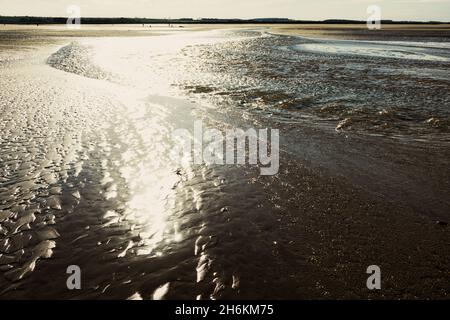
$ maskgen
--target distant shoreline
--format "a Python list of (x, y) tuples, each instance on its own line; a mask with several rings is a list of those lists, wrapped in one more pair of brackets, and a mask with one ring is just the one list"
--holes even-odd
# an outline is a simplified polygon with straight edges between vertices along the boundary
[[(335, 19), (321, 20), (294, 20), (282, 18), (239, 19), (216, 19), (212, 18), (194, 19), (189, 18), (175, 19), (130, 18), (119, 17), (113, 18), (106, 18), (86, 17), (81, 19), (81, 23), (88, 24), (96, 24), (100, 25), (113, 24), (356, 24), (366, 24), (366, 21), (358, 20)], [(0, 16), (0, 24), (31, 25), (47, 25), (66, 24), (67, 17), (44, 17), (22, 16)], [(384, 24), (397, 24), (401, 25), (418, 24), (428, 25), (435, 24), (449, 24), (450, 22), (434, 21), (404, 21), (380, 20)]]

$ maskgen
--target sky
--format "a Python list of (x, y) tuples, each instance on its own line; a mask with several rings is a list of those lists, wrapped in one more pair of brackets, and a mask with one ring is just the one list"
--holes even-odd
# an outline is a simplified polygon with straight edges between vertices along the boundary
[(203, 17), (214, 18), (257, 18), (272, 17), (311, 20), (320, 20), (333, 18), (367, 20), (367, 7), (374, 4), (379, 5), (382, 19), (427, 21), (431, 20), (450, 21), (450, 0), (0, 0), (0, 15), (58, 16), (67, 16), (67, 8), (72, 5), (78, 5), (81, 9), (81, 16), (92, 17), (138, 17), (161, 18), (179, 18), (186, 17), (199, 18)]

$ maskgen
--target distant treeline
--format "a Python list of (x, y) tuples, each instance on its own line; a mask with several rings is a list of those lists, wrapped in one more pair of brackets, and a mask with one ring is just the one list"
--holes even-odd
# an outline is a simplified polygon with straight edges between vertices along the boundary
[[(81, 19), (81, 23), (88, 24), (261, 24), (265, 23), (274, 24), (365, 24), (366, 21), (349, 20), (339, 19), (332, 19), (319, 21), (297, 20), (293, 20), (285, 18), (270, 18), (248, 19), (222, 19), (210, 18), (194, 19), (190, 18), (172, 19), (133, 18), (104, 18), (86, 17)], [(67, 18), (63, 17), (41, 17), (19, 16), (0, 16), (0, 24), (21, 24), (25, 25), (30, 24), (66, 24)], [(403, 21), (382, 20), (381, 23), (388, 24), (442, 24), (446, 22), (431, 21), (427, 22)]]

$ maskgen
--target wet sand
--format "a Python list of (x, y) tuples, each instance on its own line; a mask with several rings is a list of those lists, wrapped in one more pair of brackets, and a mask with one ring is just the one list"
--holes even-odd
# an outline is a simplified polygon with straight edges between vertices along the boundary
[(450, 38), (450, 24), (420, 25), (407, 25), (381, 24), (381, 29), (377, 30), (368, 30), (366, 25), (319, 25), (301, 25), (271, 26), (272, 32), (278, 34), (318, 38), (346, 39), (355, 40), (391, 40), (412, 37), (416, 39), (431, 38)]
[[(198, 41), (180, 58), (177, 51), (166, 53), (176, 69), (192, 60), (192, 80), (175, 78), (188, 93), (184, 96), (160, 89), (130, 87), (119, 81), (112, 83), (95, 68), (89, 69), (66, 60), (55, 60), (53, 68), (47, 59), (69, 43), (68, 56), (74, 60), (88, 52), (89, 45), (116, 45), (97, 38), (136, 35), (134, 31), (93, 31), (86, 43), (69, 44), (80, 35), (65, 31), (0, 31), (0, 44), (6, 57), (21, 57), (2, 63), (1, 96), (0, 221), (0, 299), (125, 299), (137, 294), (145, 299), (152, 299), (157, 288), (167, 287), (166, 299), (397, 299), (415, 298), (447, 299), (449, 294), (450, 264), (449, 228), (436, 221), (449, 221), (450, 189), (448, 132), (442, 127), (421, 136), (400, 126), (382, 135), (373, 135), (371, 129), (337, 131), (334, 122), (316, 121), (287, 104), (280, 113), (261, 111), (271, 100), (282, 101), (287, 95), (269, 98), (262, 90), (244, 97), (235, 89), (225, 101), (225, 88), (215, 89), (216, 78), (204, 78), (211, 88), (197, 82), (206, 70), (196, 70), (200, 61), (205, 65), (224, 63), (227, 68), (214, 70), (217, 74), (234, 70), (232, 63), (216, 60), (214, 53), (246, 49), (227, 42), (208, 42), (210, 30), (202, 29), (190, 41)], [(199, 118), (215, 128), (279, 128), (281, 133), (280, 173), (271, 177), (262, 177), (254, 166), (178, 166), (168, 159), (170, 130), (190, 125)], [(358, 32), (352, 29), (313, 26), (300, 30), (274, 26), (277, 32), (354, 38)], [(69, 264), (80, 265), (83, 273), (83, 288), (79, 291), (67, 291), (65, 270)], [(382, 291), (370, 291), (366, 288), (367, 266), (380, 265), (382, 272)], [(154, 77), (160, 73), (173, 85), (170, 64), (155, 60)], [(429, 85), (446, 93), (447, 80), (434, 80)], [(244, 103), (255, 96), (259, 105), (253, 109)], [(421, 27), (429, 34), (443, 34), (432, 27)], [(207, 60), (196, 60), (203, 47)], [(136, 70), (131, 76), (140, 79), (141, 74)], [(417, 34), (408, 27), (408, 37)], [(443, 61), (436, 68), (449, 67)], [(326, 72), (323, 81), (330, 81)], [(401, 31), (392, 38), (402, 37)], [(238, 65), (240, 71), (248, 65)], [(448, 94), (442, 94), (444, 104)]]

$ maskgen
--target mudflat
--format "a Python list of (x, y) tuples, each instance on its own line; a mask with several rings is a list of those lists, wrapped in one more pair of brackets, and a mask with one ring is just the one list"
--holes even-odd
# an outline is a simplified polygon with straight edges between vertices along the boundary
[[(450, 45), (448, 25), (382, 26), (382, 30), (368, 31), (365, 26), (295, 25), (187, 26), (180, 27), (136, 26), (82, 26), (82, 30), (68, 30), (61, 26), (0, 26), (0, 298), (89, 299), (165, 298), (170, 299), (324, 299), (449, 298), (449, 269), (450, 156)], [(169, 156), (173, 148), (172, 133), (179, 128), (191, 129), (196, 121), (223, 132), (232, 128), (278, 129), (280, 133), (279, 172), (273, 176), (261, 176), (258, 166), (178, 163)], [(67, 290), (67, 266), (78, 265), (82, 272), (82, 290)], [(381, 267), (382, 291), (367, 289), (367, 268), (373, 264)]]

